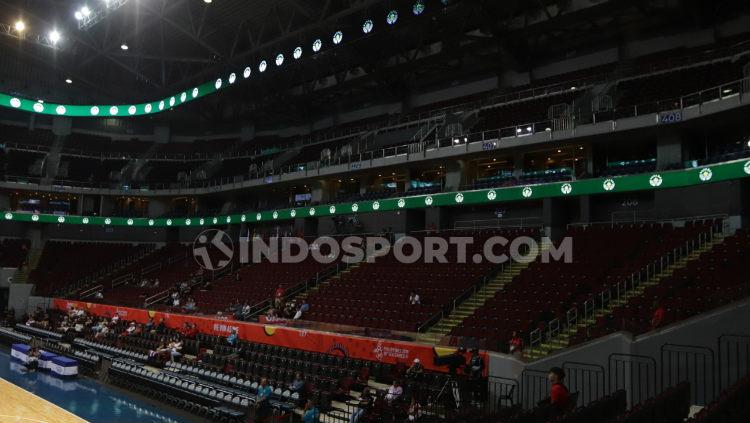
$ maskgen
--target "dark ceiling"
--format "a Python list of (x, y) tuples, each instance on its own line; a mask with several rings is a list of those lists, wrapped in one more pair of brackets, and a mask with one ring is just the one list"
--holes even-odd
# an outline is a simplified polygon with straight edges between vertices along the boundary
[[(612, 0), (592, 1), (593, 6), (577, 12), (569, 11), (574, 0), (450, 0), (446, 7), (441, 0), (424, 0), (425, 13), (414, 17), (411, 12), (415, 0), (213, 0), (210, 5), (201, 0), (131, 0), (89, 29), (79, 30), (73, 13), (84, 4), (83, 0), (0, 0), (0, 23), (11, 24), (21, 17), (31, 32), (58, 28), (64, 37), (57, 51), (0, 34), (0, 55), (18, 65), (21, 80), (29, 66), (44, 72), (44, 78), (53, 85), (69, 76), (76, 81), (71, 99), (126, 102), (148, 101), (252, 65), (255, 77), (239, 86), (188, 106), (188, 111), (208, 120), (237, 119), (294, 120), (347, 104), (399, 99), (427, 86), (508, 69), (527, 70), (542, 61), (621, 42), (629, 37), (675, 26), (700, 27), (746, 6), (744, 1)], [(265, 58), (270, 64), (280, 51), (287, 57), (284, 66), (257, 77), (257, 63)], [(399, 24), (388, 27), (384, 18), (392, 8), (400, 11)], [(341, 46), (332, 47), (331, 36), (339, 29), (346, 35)], [(374, 20), (375, 30), (367, 36), (360, 29), (366, 18)], [(325, 47), (314, 55), (310, 46), (315, 38), (322, 38)], [(300, 61), (291, 61), (292, 50), (299, 45), (305, 50)], [(93, 8), (106, 0), (87, 0)], [(437, 44), (440, 48), (433, 54), (424, 53)], [(125, 52), (120, 47), (124, 42), (130, 48)]]

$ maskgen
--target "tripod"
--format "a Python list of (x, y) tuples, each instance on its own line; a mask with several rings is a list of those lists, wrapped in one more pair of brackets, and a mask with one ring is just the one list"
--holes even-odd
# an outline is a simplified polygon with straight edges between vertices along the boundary
[(456, 409), (460, 408), (462, 403), (460, 391), (458, 381), (451, 377), (449, 377), (446, 381), (441, 389), (437, 395), (435, 399), (435, 405), (439, 404), (439, 402), (444, 393), (448, 390), (451, 394)]

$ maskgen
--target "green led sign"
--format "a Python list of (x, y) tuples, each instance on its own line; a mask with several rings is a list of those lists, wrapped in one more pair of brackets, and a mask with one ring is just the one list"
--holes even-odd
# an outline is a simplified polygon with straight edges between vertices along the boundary
[(367, 201), (277, 210), (210, 217), (170, 218), (143, 218), (64, 216), (10, 212), (4, 212), (1, 220), (26, 222), (88, 225), (150, 227), (200, 227), (258, 222), (284, 221), (296, 218), (317, 217), (415, 209), (440, 206), (484, 205), (523, 200), (537, 200), (552, 198), (685, 187), (750, 177), (750, 162), (746, 159), (698, 168), (606, 178), (599, 178), (523, 186), (442, 193)]

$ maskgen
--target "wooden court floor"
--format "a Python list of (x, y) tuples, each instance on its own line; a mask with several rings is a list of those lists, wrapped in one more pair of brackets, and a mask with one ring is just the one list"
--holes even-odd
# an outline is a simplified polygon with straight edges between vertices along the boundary
[(55, 405), (5, 380), (0, 378), (0, 423), (85, 423), (86, 421), (62, 408)]

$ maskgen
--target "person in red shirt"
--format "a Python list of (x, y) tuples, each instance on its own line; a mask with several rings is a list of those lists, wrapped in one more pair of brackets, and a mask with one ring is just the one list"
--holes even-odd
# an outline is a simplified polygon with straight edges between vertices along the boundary
[(513, 331), (512, 336), (509, 342), (509, 353), (517, 357), (522, 357), (523, 342), (522, 338), (518, 335), (517, 331)]
[(654, 306), (655, 310), (651, 322), (652, 329), (656, 329), (656, 328), (660, 327), (663, 322), (664, 318), (665, 311), (664, 307), (657, 302), (655, 302)]
[(285, 291), (281, 284), (279, 284), (275, 292), (275, 304), (276, 308), (281, 308), (282, 303), (285, 292)]
[(568, 389), (564, 383), (565, 373), (563, 369), (558, 367), (552, 367), (548, 373), (548, 379), (550, 383), (550, 397), (549, 401), (551, 406), (551, 412), (555, 415), (563, 415), (570, 407), (570, 395)]

